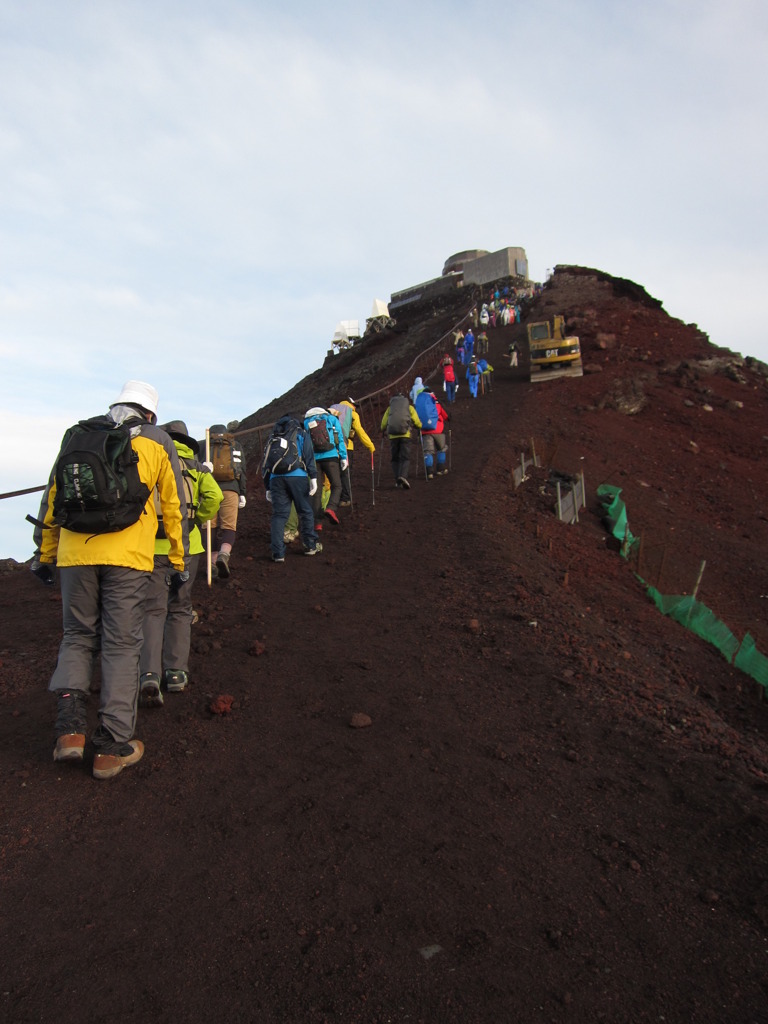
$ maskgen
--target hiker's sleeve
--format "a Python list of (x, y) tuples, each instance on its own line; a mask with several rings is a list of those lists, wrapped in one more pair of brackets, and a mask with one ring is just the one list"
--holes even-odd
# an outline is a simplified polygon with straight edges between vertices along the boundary
[(184, 490), (179, 459), (172, 441), (168, 437), (167, 441), (157, 441), (159, 452), (159, 468), (157, 484), (166, 538), (170, 541), (169, 559), (174, 568), (183, 572), (189, 551), (188, 522), (186, 515), (186, 504), (183, 497)]
[(337, 432), (338, 438), (338, 450), (340, 459), (346, 459), (348, 458), (346, 445), (341, 424), (338, 418), (334, 418), (334, 428)]
[(365, 431), (363, 427), (358, 413), (353, 410), (352, 417), (354, 433), (355, 438), (360, 440), (367, 449), (372, 452), (375, 450), (375, 446)]
[(199, 476), (198, 497), (198, 506), (195, 518), (196, 523), (201, 524), (207, 522), (215, 516), (223, 499), (223, 494), (219, 485), (210, 472), (202, 471)]
[(421, 429), (422, 425), (421, 421), (413, 406), (409, 406), (409, 409), (412, 421), (417, 428)]
[(385, 432), (387, 423), (389, 416), (389, 406), (383, 416), (381, 423), (381, 429), (382, 433)]
[[(42, 564), (54, 564), (56, 560), (60, 531), (60, 527), (53, 525), (53, 507), (56, 491), (56, 487), (53, 469), (42, 497), (37, 518), (39, 522), (35, 524), (33, 536), (35, 545), (35, 556)], [(45, 527), (38, 524), (44, 523)]]
[(312, 479), (317, 479), (317, 468), (314, 451), (310, 436), (306, 430), (302, 430), (303, 458), (308, 476)]

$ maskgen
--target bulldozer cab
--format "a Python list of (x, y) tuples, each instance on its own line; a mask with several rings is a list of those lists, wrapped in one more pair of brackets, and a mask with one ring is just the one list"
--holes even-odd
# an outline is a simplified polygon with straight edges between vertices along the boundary
[(559, 377), (579, 377), (583, 375), (583, 367), (579, 339), (575, 336), (566, 336), (565, 319), (562, 315), (555, 315), (552, 324), (548, 321), (533, 322), (527, 325), (527, 329), (530, 357), (530, 378), (532, 382), (555, 379)]

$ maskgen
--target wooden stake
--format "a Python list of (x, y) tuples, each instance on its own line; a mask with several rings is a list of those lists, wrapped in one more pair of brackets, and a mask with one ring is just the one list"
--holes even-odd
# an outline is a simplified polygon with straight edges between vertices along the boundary
[(691, 597), (691, 602), (686, 619), (686, 626), (688, 625), (696, 598), (706, 564), (706, 559), (701, 564), (698, 576)]

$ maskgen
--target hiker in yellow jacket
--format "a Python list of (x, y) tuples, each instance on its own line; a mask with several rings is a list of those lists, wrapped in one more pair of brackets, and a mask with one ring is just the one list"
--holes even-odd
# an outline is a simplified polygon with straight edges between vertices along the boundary
[(407, 478), (410, 462), (411, 424), (421, 431), (422, 424), (414, 407), (402, 392), (393, 396), (381, 422), (381, 430), (390, 440), (390, 458), (396, 487), (405, 490), (411, 488)]
[(186, 424), (179, 419), (161, 426), (173, 442), (180, 460), (189, 531), (189, 579), (173, 594), (165, 583), (170, 567), (170, 542), (166, 536), (161, 514), (155, 544), (154, 567), (144, 606), (143, 641), (140, 662), (140, 705), (147, 707), (160, 707), (163, 703), (162, 685), (169, 692), (182, 692), (188, 684), (190, 643), (193, 616), (192, 590), (204, 550), (199, 526), (215, 517), (223, 498), (222, 490), (212, 474), (198, 459), (200, 454), (198, 442), (189, 436)]
[[(83, 513), (70, 499), (68, 509), (61, 505), (73, 496), (83, 481), (75, 479), (81, 468), (81, 454), (70, 462), (70, 484), (57, 501), (56, 466), (52, 472), (42, 500), (35, 531), (36, 552), (30, 569), (45, 584), (54, 584), (53, 564), (58, 564), (63, 614), (63, 636), (49, 689), (57, 695), (56, 744), (53, 755), (55, 761), (82, 761), (88, 714), (88, 698), (95, 656), (101, 655), (100, 721), (91, 738), (95, 749), (93, 776), (98, 779), (110, 778), (142, 758), (144, 746), (134, 735), (139, 687), (139, 660), (142, 642), (143, 605), (154, 562), (154, 547), (158, 520), (151, 494), (157, 487), (169, 548), (168, 587), (176, 590), (187, 580), (188, 532), (179, 459), (169, 436), (157, 427), (158, 392), (143, 381), (128, 381), (102, 421), (101, 434), (128, 430), (134, 458), (125, 472), (138, 476), (138, 519), (121, 529), (97, 528), (81, 533)], [(62, 443), (61, 458), (70, 438), (78, 431), (70, 427)]]
[[(363, 427), (358, 411), (358, 404), (353, 398), (348, 398), (329, 408), (337, 417), (341, 421), (343, 431), (346, 423), (345, 439), (348, 464), (342, 475), (342, 493), (339, 505), (343, 507), (349, 507), (352, 503), (350, 471), (351, 473), (351, 454), (354, 450), (354, 440), (358, 439), (373, 455), (375, 451), (375, 446)], [(349, 413), (344, 412), (348, 409)]]

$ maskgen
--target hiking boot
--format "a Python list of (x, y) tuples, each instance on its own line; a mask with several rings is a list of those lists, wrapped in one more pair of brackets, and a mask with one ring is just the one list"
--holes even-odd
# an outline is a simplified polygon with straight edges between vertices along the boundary
[(187, 686), (188, 680), (188, 675), (186, 671), (182, 670), (166, 670), (164, 674), (166, 686), (168, 692), (183, 692)]
[(53, 759), (60, 762), (73, 761), (82, 761), (84, 753), (85, 738), (85, 734), (81, 733), (70, 733), (57, 737), (56, 744), (53, 754)]
[(323, 513), (336, 525), (340, 525), (340, 521), (337, 514), (334, 510), (326, 508)]
[(339, 507), (351, 507), (351, 503), (352, 504), (350, 500), (341, 500), (339, 503)]
[(194, 625), (199, 622), (199, 615), (197, 611), (193, 608), (191, 611), (191, 625)]
[(284, 542), (289, 543), (293, 542), (299, 535), (298, 531), (294, 530), (284, 529)]
[(447, 475), (448, 472), (447, 468), (442, 468), (437, 470), (437, 474), (438, 476)]
[(55, 761), (67, 761), (82, 760), (87, 726), (87, 710), (88, 694), (83, 691), (74, 689), (72, 690), (57, 690), (57, 715), (54, 728), (57, 738), (53, 756)]
[(323, 523), (316, 523), (315, 522), (314, 527), (315, 532), (317, 532), (322, 531), (323, 527)]
[(148, 708), (153, 707), (161, 707), (163, 704), (163, 696), (161, 690), (160, 676), (157, 673), (143, 673), (140, 678), (140, 689), (139, 700), (140, 706)]
[(305, 548), (304, 554), (309, 556), (313, 556), (323, 551), (323, 545), (319, 542), (317, 542), (314, 548)]
[(407, 479), (403, 477), (399, 477), (398, 482), (403, 489), (410, 489), (410, 485)]
[(430, 472), (428, 473), (427, 474), (427, 479), (430, 480), (434, 478), (434, 473)]
[(274, 554), (272, 554), (272, 561), (275, 563), (283, 563), (285, 562), (285, 558), (281, 556), (277, 556)]
[(229, 552), (220, 552), (216, 561), (216, 568), (218, 573), (218, 577), (224, 579), (228, 578), (230, 574), (229, 564), (230, 554)]
[(93, 777), (97, 779), (106, 779), (111, 778), (118, 774), (126, 767), (136, 763), (143, 757), (144, 747), (142, 741), (134, 739), (122, 744), (114, 744), (114, 749), (107, 752), (99, 752), (94, 756)]

